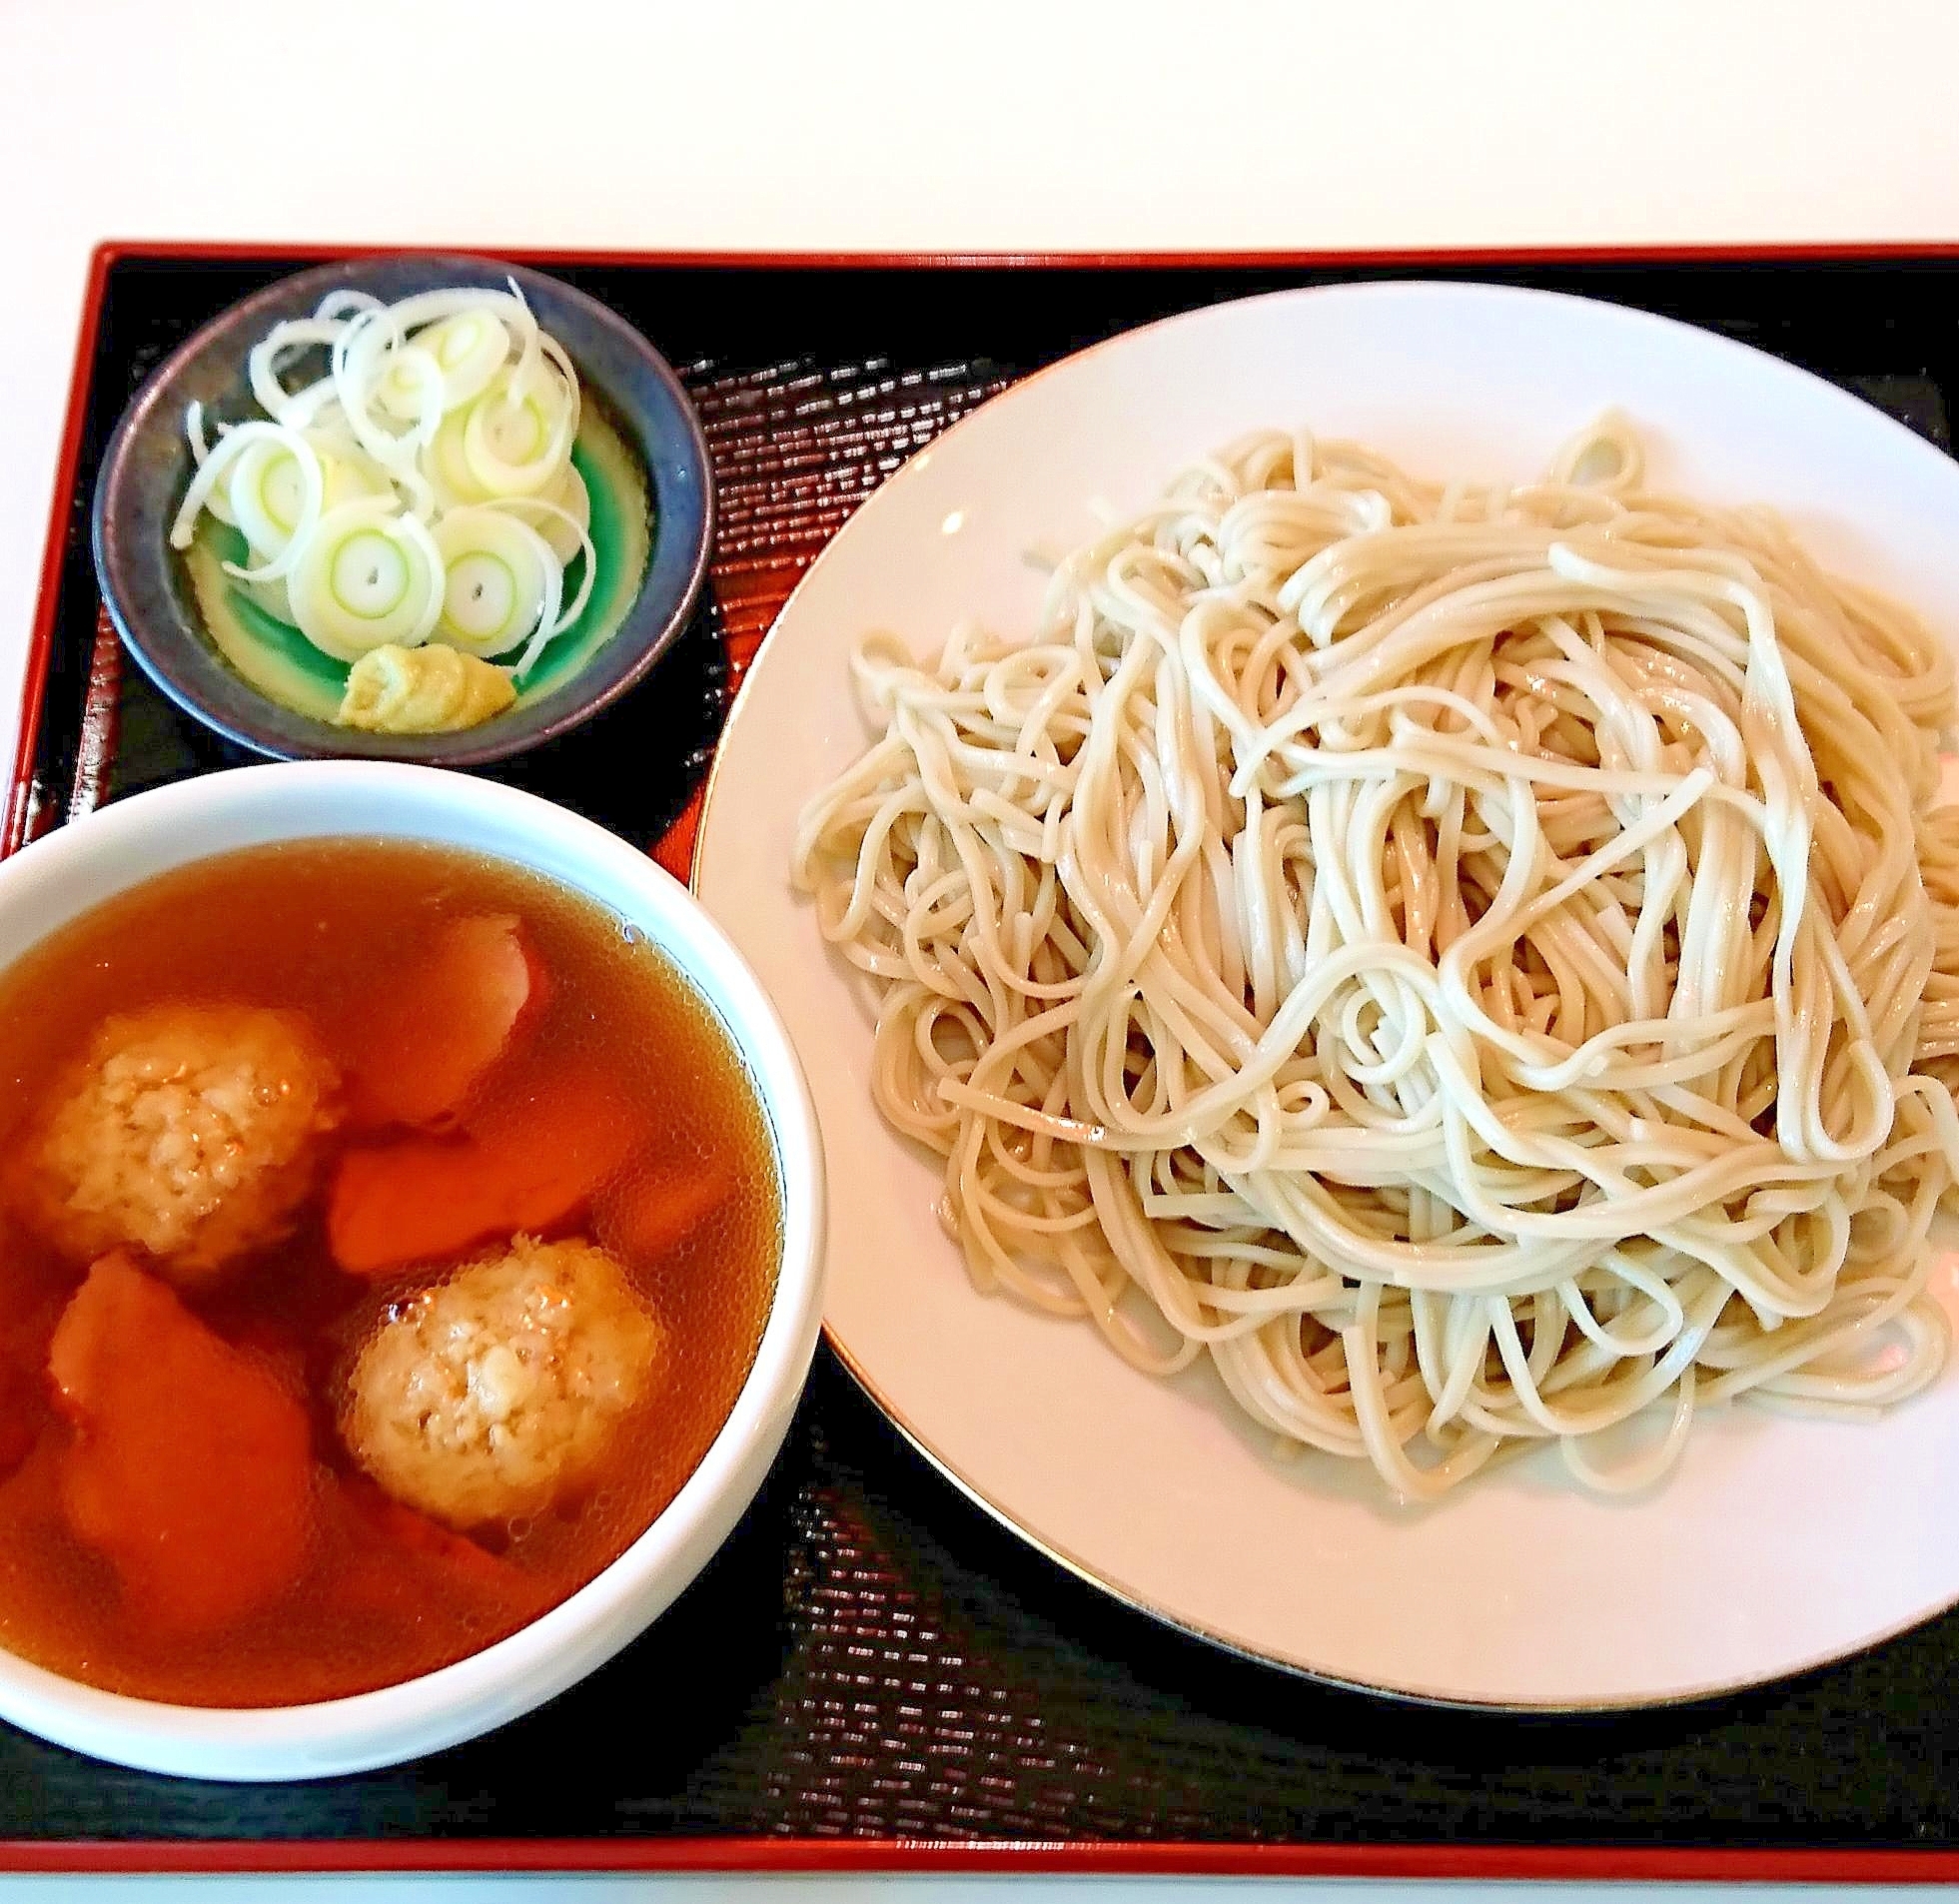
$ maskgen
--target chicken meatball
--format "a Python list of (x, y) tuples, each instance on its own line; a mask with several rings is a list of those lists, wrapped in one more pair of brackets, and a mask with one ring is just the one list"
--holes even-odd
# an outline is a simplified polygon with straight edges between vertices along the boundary
[(313, 1183), (320, 1139), (337, 1120), (338, 1074), (303, 1020), (290, 1013), (237, 1005), (165, 1005), (105, 1019), (80, 1058), (58, 1078), (49, 1107), (27, 1136), (19, 1182), (22, 1214), (60, 1250), (82, 1262), (131, 1246), (144, 1252), (163, 1275), (182, 1286), (205, 1282), (234, 1258), (288, 1235)]
[(439, 1285), (391, 1305), (383, 1325), (361, 1350), (350, 1379), (342, 1431), (359, 1463), (395, 1498), (459, 1529), (535, 1513), (574, 1494), (594, 1478), (626, 1414), (648, 1390), (664, 1351), (664, 1334), (612, 1258), (582, 1239), (545, 1244), (519, 1236), (504, 1253), (473, 1262)]

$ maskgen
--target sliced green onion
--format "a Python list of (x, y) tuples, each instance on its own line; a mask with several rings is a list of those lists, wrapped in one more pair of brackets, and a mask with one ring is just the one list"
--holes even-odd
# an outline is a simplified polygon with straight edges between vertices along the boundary
[(386, 308), (399, 335), (407, 335), (466, 311), (483, 310), (496, 315), (516, 335), (520, 348), (527, 333), (535, 330), (535, 321), (523, 300), (513, 294), (483, 288), (451, 288), (414, 295)]
[(350, 427), (365, 452), (394, 477), (409, 463), (440, 424), (440, 375), (418, 375), (419, 401), (416, 422), (408, 432), (394, 433), (377, 423), (371, 411), (380, 381), (385, 374), (384, 357), (398, 339), (391, 310), (360, 313), (346, 324), (334, 344), (330, 368), (336, 395)]
[[(300, 440), (302, 448), (312, 448), (322, 476), (317, 504), (309, 510), (309, 483), (300, 453), (292, 445), (263, 439), (251, 445), (235, 463), (225, 490), (235, 521), (256, 553), (270, 560), (284, 555), (294, 537), (307, 531), (320, 510), (375, 493), (376, 484), (357, 464), (320, 451), (310, 436)], [(274, 565), (249, 572), (227, 563), (228, 570), (247, 579), (276, 579), (285, 569)]]
[(302, 428), (322, 401), (323, 383), (317, 383), (298, 393), (287, 391), (277, 375), (277, 360), (288, 351), (323, 345), (332, 349), (346, 327), (342, 322), (316, 319), (282, 321), (248, 355), (248, 377), (255, 399), (274, 421)]
[(588, 546), (587, 532), (590, 519), (590, 496), (584, 481), (575, 465), (567, 462), (558, 485), (544, 496), (534, 497), (524, 496), (505, 498), (501, 505), (528, 518), (534, 515), (537, 528), (562, 566), (568, 568), (582, 546)]
[[(272, 442), (286, 447), (298, 460), (306, 476), (306, 493), (310, 500), (309, 514), (317, 517), (324, 489), (318, 458), (306, 440), (297, 433), (273, 422), (252, 422), (234, 428), (211, 450), (194, 476), (171, 527), (169, 538), (172, 546), (182, 549), (190, 544), (195, 517), (236, 462), (257, 443)], [(232, 572), (246, 574), (244, 570), (234, 568)]]
[[(360, 312), (348, 321), (334, 347), (333, 374), (340, 399), (370, 455), (391, 466), (402, 439), (373, 425), (369, 402), (387, 373), (386, 356), (410, 348), (408, 334), (470, 314), (486, 317), (508, 338), (501, 319), (508, 319), (525, 357), (537, 355), (536, 324), (521, 300), (499, 292), (457, 289), (424, 293), (391, 306)], [(502, 360), (492, 353), (488, 363), (470, 367), (470, 375), (486, 387)], [(443, 413), (465, 400), (468, 378), (453, 398), (444, 390)], [(484, 346), (493, 345), (494, 331), (485, 330)], [(426, 424), (427, 435), (433, 435), (434, 423)]]
[(248, 580), (276, 579), (293, 565), (276, 566), (289, 549), (297, 531), (310, 529), (325, 501), (325, 474), (313, 449), (302, 437), (297, 443), (259, 438), (234, 461), (225, 490), (235, 519), (253, 551), (264, 559), (261, 568), (249, 569), (227, 562), (227, 571)]
[(568, 356), (553, 338), (539, 332), (540, 348), (556, 368), (570, 405), (569, 431), (571, 437), (575, 438), (582, 411), (581, 390), (575, 369)]
[(446, 566), (445, 601), (436, 639), (485, 657), (504, 653), (556, 619), (561, 599), (562, 570), (539, 531), (492, 504), (449, 510), (434, 527), (433, 538)]
[(510, 296), (525, 321), (519, 328), (517, 361), (510, 374), (511, 391), (518, 401), (536, 394), (536, 383), (542, 346), (542, 334), (514, 277), (506, 279)]
[(324, 323), (345, 319), (363, 311), (384, 309), (383, 301), (371, 294), (350, 287), (330, 292), (324, 297), (315, 314), (316, 320)]
[[(386, 353), (374, 395), (380, 409), (393, 419), (417, 425), (423, 421), (429, 402), (428, 386), (432, 379), (440, 391), (444, 380), (440, 364), (419, 345), (406, 345)], [(439, 421), (443, 407), (440, 393), (436, 399)]]
[(445, 415), (471, 403), (486, 390), (506, 361), (510, 346), (509, 333), (492, 311), (475, 308), (457, 313), (419, 333), (416, 344), (433, 356), (443, 372)]
[(281, 420), (294, 429), (307, 430), (320, 414), (336, 404), (336, 395), (331, 377), (325, 377), (291, 396), (285, 405)]
[(287, 583), (296, 626), (321, 650), (349, 662), (381, 644), (416, 646), (428, 638), (443, 610), (444, 564), (428, 528), (390, 497), (361, 497), (324, 513), (303, 546)]
[(564, 509), (532, 499), (521, 499), (516, 505), (556, 517), (573, 527), (585, 559), (579, 588), (571, 601), (552, 619), (541, 622), (516, 663), (512, 673), (520, 682), (535, 663), (548, 641), (575, 623), (584, 610), (593, 588), (596, 568), (596, 553), (585, 524), (577, 523)]
[[(212, 453), (205, 436), (203, 404), (194, 400), (188, 405), (186, 415), (186, 435), (196, 469), (201, 469)], [(236, 520), (221, 485), (212, 490), (205, 504), (217, 519), (228, 525), (236, 526)]]
[(388, 483), (386, 474), (376, 469), (363, 452), (335, 399), (305, 431), (304, 435), (323, 459), (331, 459), (358, 472), (371, 490)]
[(449, 414), (419, 460), (419, 470), (432, 486), (439, 509), (478, 504), (490, 500), (490, 492), (474, 477), (464, 454), (464, 436), (471, 412), (471, 406)]
[(554, 369), (540, 374), (546, 381), (536, 392), (518, 397), (513, 393), (518, 372), (505, 373), (473, 405), (463, 432), (463, 458), (471, 476), (493, 497), (537, 494), (554, 485), (568, 458), (576, 422), (576, 399)]

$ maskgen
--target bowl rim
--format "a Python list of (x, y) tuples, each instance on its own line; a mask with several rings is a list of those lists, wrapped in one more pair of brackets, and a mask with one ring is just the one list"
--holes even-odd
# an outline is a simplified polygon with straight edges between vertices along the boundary
[[(178, 707), (227, 741), (258, 755), (283, 760), (347, 758), (449, 766), (479, 765), (505, 759), (557, 739), (621, 697), (640, 682), (685, 628), (705, 585), (718, 520), (712, 461), (698, 411), (669, 361), (636, 326), (589, 293), (552, 274), (483, 254), (441, 250), (352, 254), (281, 275), (212, 315), (146, 376), (125, 405), (104, 448), (89, 507), (89, 547), (98, 593), (126, 648), (154, 684)], [(257, 328), (267, 310), (300, 296), (309, 310), (329, 289), (362, 287), (364, 274), (452, 270), (462, 279), (514, 280), (528, 293), (563, 304), (637, 360), (659, 387), (697, 482), (698, 515), (678, 593), (620, 672), (579, 692), (578, 687), (622, 638), (639, 612), (658, 549), (658, 527), (675, 506), (655, 496), (655, 536), (640, 585), (617, 628), (585, 664), (536, 703), (546, 711), (554, 694), (565, 692), (563, 707), (534, 722), (493, 720), (451, 734), (390, 736), (342, 728), (293, 710), (241, 679), (241, 688), (270, 715), (270, 726), (254, 726), (249, 707), (231, 714), (213, 705), (199, 680), (197, 664), (179, 659), (176, 636), (187, 633), (194, 648), (210, 643), (195, 625), (154, 629), (128, 604), (119, 583), (123, 563), (145, 553), (119, 541), (135, 442), (194, 361), (225, 335)], [(580, 363), (580, 375), (614, 416), (628, 409)], [(228, 663), (215, 654), (197, 657), (226, 680), (234, 676)], [(163, 551), (166, 570), (176, 551)]]
[[(555, 1696), (619, 1651), (657, 1618), (722, 1544), (771, 1465), (807, 1379), (820, 1329), (826, 1189), (820, 1129), (798, 1059), (783, 1023), (746, 962), (688, 890), (649, 857), (594, 823), (527, 792), (444, 769), (393, 762), (334, 760), (240, 766), (138, 793), (47, 835), (0, 864), (0, 918), (13, 911), (33, 921), (23, 951), (104, 902), (101, 894), (69, 907), (60, 897), (90, 861), (111, 861), (107, 896), (129, 891), (166, 871), (265, 842), (346, 837), (415, 839), (509, 860), (620, 912), (626, 907), (539, 859), (553, 849), (631, 894), (630, 920), (673, 962), (737, 1047), (768, 1123), (781, 1184), (782, 1242), (775, 1289), (748, 1373), (717, 1432), (674, 1497), (620, 1554), (575, 1592), (514, 1632), (454, 1663), (371, 1691), (289, 1706), (207, 1707), (154, 1700), (88, 1686), (0, 1647), (0, 1717), (61, 1745), (153, 1772), (244, 1780), (322, 1777), (392, 1764), (480, 1735)], [(249, 833), (156, 860), (135, 850), (162, 837), (181, 843), (204, 822), (231, 820)], [(334, 823), (351, 794), (382, 804), (401, 824), (390, 829)], [(505, 834), (505, 846), (490, 849), (442, 829), (467, 816)], [(726, 1001), (710, 997), (683, 955), (709, 962)]]

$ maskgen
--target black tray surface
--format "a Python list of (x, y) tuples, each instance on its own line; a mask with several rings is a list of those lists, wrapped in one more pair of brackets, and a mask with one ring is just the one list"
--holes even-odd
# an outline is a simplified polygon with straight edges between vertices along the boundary
[[(615, 1661), (537, 1713), (470, 1745), (394, 1770), (304, 1785), (216, 1786), (115, 1770), (0, 1726), (0, 1837), (49, 1840), (690, 1837), (732, 1835), (1856, 1848), (1959, 1847), (1959, 1614), (1801, 1680), (1709, 1703), (1630, 1715), (1520, 1718), (1445, 1711), (1326, 1688), (1234, 1658), (1123, 1608), (1054, 1567), (986, 1517), (910, 1450), (824, 1351), (781, 1459), (735, 1536), (682, 1600)], [(1291, 284), (1409, 273), (1248, 265), (887, 267), (648, 264), (562, 270), (640, 326), (682, 373), (704, 414), (724, 507), (711, 588), (685, 638), (594, 735), (496, 770), (589, 813), (645, 846), (665, 835), (696, 791), (733, 683), (787, 586), (863, 495), (946, 423), (1016, 377), (1118, 330), (1176, 310)], [(44, 706), (32, 749), (35, 831), (94, 801), (239, 759), (171, 708), (98, 637), (85, 514), (106, 435), (141, 377), (202, 320), (300, 261), (128, 255), (110, 265), (92, 363)], [(1532, 284), (1635, 304), (1739, 337), (1849, 387), (1945, 449), (1959, 381), (1954, 265), (1876, 260), (1432, 269), (1419, 274)]]

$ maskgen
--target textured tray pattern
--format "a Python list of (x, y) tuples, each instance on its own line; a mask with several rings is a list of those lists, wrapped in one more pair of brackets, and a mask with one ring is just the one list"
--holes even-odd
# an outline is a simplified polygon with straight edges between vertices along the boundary
[[(307, 1787), (216, 1788), (114, 1771), (0, 1728), (0, 1835), (28, 1838), (359, 1838), (467, 1834), (508, 1838), (715, 1834), (1741, 1845), (1959, 1846), (1959, 1716), (1947, 1692), (1959, 1663), (1959, 1619), (1946, 1619), (1842, 1667), (1735, 1700), (1626, 1718), (1510, 1719), (1427, 1710), (1316, 1687), (1181, 1639), (1058, 1572), (995, 1526), (916, 1458), (824, 1355), (781, 1461), (738, 1533), (697, 1586), (627, 1654), (551, 1706), (486, 1740), (407, 1768)], [(697, 787), (731, 689), (792, 582), (867, 493), (939, 430), (1027, 369), (1145, 316), (1302, 277), (1276, 269), (922, 273), (621, 268), (566, 272), (641, 324), (683, 370), (705, 421), (722, 502), (710, 598), (655, 676), (593, 728), (505, 773), (590, 813), (683, 867)], [(100, 632), (80, 527), (96, 455), (135, 381), (192, 324), (271, 274), (270, 266), (128, 262), (112, 271), (90, 389), (47, 697), (34, 749), (36, 830), (98, 800), (234, 759), (167, 706)], [(1716, 325), (1836, 376), (1943, 446), (1956, 372), (1951, 276), (1940, 269), (1501, 273), (1601, 292)]]

